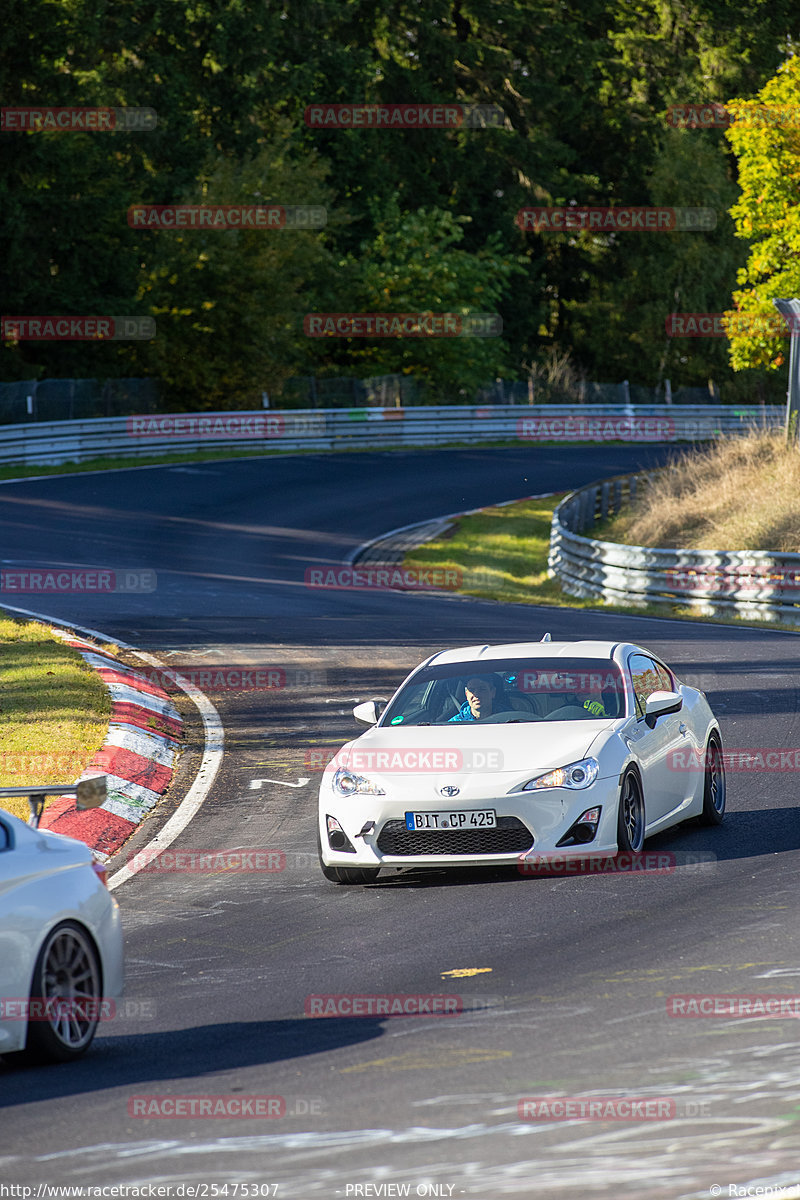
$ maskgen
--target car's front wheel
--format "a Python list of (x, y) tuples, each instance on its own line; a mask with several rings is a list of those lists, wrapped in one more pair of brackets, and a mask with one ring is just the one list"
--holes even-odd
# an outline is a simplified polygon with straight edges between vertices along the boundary
[(72, 922), (64, 922), (49, 933), (37, 957), (31, 986), (29, 1022), (25, 1049), (10, 1058), (28, 1062), (71, 1061), (84, 1054), (93, 1041), (99, 1020), (102, 1000), (102, 978), (97, 954), (91, 939), (85, 929)]
[(332, 882), (340, 884), (365, 884), (373, 882), (377, 879), (380, 868), (343, 867), (324, 864), (319, 829), (317, 829), (317, 845), (320, 867), (325, 878)]
[(705, 756), (705, 774), (703, 806), (700, 822), (706, 825), (719, 825), (723, 821), (726, 802), (726, 782), (722, 748), (718, 735), (712, 734), (709, 738)]
[(624, 777), (621, 788), (618, 812), (618, 824), (617, 833), (618, 853), (637, 853), (641, 851), (645, 840), (645, 810), (642, 786), (638, 774), (630, 769)]

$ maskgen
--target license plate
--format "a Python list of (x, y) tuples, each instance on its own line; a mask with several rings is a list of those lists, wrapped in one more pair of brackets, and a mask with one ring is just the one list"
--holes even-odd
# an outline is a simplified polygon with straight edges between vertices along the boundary
[(443, 811), (405, 812), (406, 827), (410, 832), (450, 829), (479, 829), (496, 828), (497, 822), (495, 810), (441, 810)]

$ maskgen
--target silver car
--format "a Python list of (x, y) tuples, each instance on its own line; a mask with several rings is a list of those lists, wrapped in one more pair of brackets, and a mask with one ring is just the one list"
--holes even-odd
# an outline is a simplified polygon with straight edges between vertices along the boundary
[(123, 943), (119, 906), (106, 888), (105, 869), (86, 844), (65, 836), (33, 828), (4, 810), (0, 810), (0, 1054), (9, 1061), (68, 1061), (79, 1057), (90, 1047), (100, 1020), (112, 1017), (123, 988)]

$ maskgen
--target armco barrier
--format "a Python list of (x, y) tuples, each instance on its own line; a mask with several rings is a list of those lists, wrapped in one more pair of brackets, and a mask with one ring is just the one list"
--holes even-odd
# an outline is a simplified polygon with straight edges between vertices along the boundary
[(633, 405), (508, 406), (445, 406), (441, 407), (280, 410), (210, 413), (162, 414), (0, 426), (0, 465), (78, 462), (106, 456), (137, 458), (181, 450), (262, 448), (281, 450), (324, 450), (475, 443), (503, 440), (533, 441), (648, 442), (705, 440), (758, 427), (780, 428), (784, 418), (783, 406), (760, 407)]
[(618, 477), (571, 492), (557, 507), (552, 516), (549, 572), (569, 595), (623, 605), (676, 604), (692, 608), (703, 616), (741, 616), (770, 621), (800, 623), (800, 554), (763, 551), (717, 551), (651, 548), (602, 541), (582, 535), (599, 520), (616, 513), (650, 483), (652, 474)]

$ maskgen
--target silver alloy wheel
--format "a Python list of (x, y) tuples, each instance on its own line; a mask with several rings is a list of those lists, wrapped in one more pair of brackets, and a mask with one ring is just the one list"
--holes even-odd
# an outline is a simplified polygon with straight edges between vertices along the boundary
[(626, 777), (620, 802), (623, 824), (631, 851), (636, 852), (640, 851), (644, 842), (644, 809), (640, 785), (636, 776), (630, 770)]
[(62, 925), (52, 932), (42, 951), (39, 978), (34, 981), (34, 991), (39, 993), (31, 998), (43, 1002), (42, 1018), (59, 1044), (71, 1052), (82, 1051), (92, 1040), (98, 1023), (101, 997), (101, 983), (96, 954), (86, 934), (75, 925)]
[(711, 739), (709, 743), (706, 756), (706, 784), (710, 801), (715, 811), (720, 814), (724, 811), (726, 798), (726, 786), (724, 773), (721, 762), (721, 751), (715, 740)]

